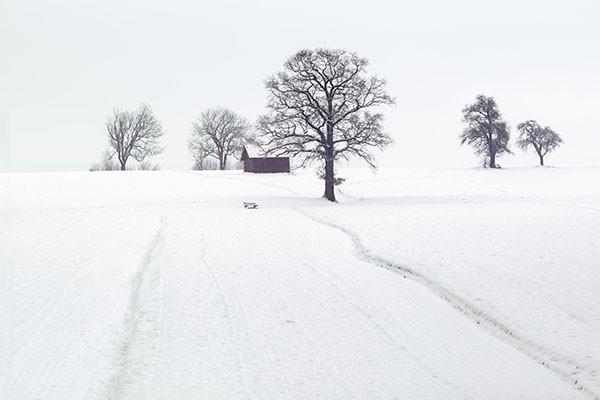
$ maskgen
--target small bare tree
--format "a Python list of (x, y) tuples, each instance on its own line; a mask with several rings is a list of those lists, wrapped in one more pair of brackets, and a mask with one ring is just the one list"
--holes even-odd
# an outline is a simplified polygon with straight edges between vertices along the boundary
[(219, 170), (219, 165), (217, 160), (213, 158), (204, 157), (198, 156), (200, 157), (195, 158), (194, 163), (192, 166), (193, 171), (194, 170)]
[(154, 115), (149, 105), (143, 104), (137, 110), (132, 112), (115, 109), (112, 117), (108, 119), (106, 126), (108, 134), (110, 146), (117, 158), (120, 165), (120, 170), (125, 170), (127, 162), (130, 157), (141, 163), (147, 158), (162, 152), (163, 148), (159, 146), (158, 142), (160, 138), (164, 133), (160, 124)]
[(137, 170), (146, 171), (156, 171), (161, 170), (160, 165), (153, 163), (149, 160), (145, 160), (137, 165), (136, 168)]
[(554, 150), (564, 142), (561, 137), (549, 127), (542, 127), (534, 120), (528, 120), (518, 125), (517, 129), (518, 129), (520, 133), (517, 144), (521, 149), (526, 150), (530, 147), (533, 147), (538, 155), (541, 166), (544, 166), (544, 159), (545, 155)]
[(103, 152), (101, 161), (92, 164), (89, 169), (91, 171), (112, 171), (119, 170), (119, 166), (117, 162), (113, 159), (113, 155), (112, 150), (108, 149)]
[(212, 169), (207, 167), (207, 160), (208, 156), (206, 150), (204, 149), (204, 145), (202, 141), (192, 138), (188, 142), (188, 147), (193, 159), (194, 163), (192, 169), (198, 170)]
[(510, 153), (508, 146), (510, 135), (510, 130), (506, 122), (503, 121), (494, 98), (482, 95), (478, 95), (475, 103), (466, 106), (463, 110), (463, 122), (468, 125), (460, 136), (461, 144), (469, 144), (473, 146), (476, 153), (486, 157), (490, 168), (497, 168), (496, 161), (497, 156), (503, 153)]
[(365, 76), (368, 61), (353, 53), (342, 50), (317, 49), (300, 51), (287, 60), (283, 71), (265, 81), (269, 93), (268, 104), (269, 113), (259, 118), (258, 127), (263, 147), (269, 155), (289, 155), (299, 158), (302, 167), (315, 160), (324, 163), (325, 198), (335, 202), (335, 161), (356, 156), (367, 162), (370, 166), (375, 167), (374, 157), (370, 152), (371, 148), (384, 148), (392, 142), (391, 138), (383, 131), (383, 114), (368, 111), (381, 105), (391, 105), (395, 101), (385, 92), (386, 82), (374, 76)]
[(193, 127), (192, 133), (188, 145), (190, 151), (195, 161), (195, 165), (203, 170), (206, 158), (211, 157), (219, 161), (219, 170), (226, 169), (229, 156), (241, 152), (243, 145), (251, 140), (250, 135), (250, 127), (247, 120), (230, 110), (222, 108), (206, 110), (197, 120), (192, 123)]

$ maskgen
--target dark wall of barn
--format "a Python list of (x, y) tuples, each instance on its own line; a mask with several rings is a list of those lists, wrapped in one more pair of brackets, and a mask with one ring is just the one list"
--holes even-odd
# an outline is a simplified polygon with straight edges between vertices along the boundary
[(290, 172), (290, 162), (288, 157), (274, 157), (270, 158), (247, 158), (244, 162), (244, 172), (265, 173), (273, 173)]

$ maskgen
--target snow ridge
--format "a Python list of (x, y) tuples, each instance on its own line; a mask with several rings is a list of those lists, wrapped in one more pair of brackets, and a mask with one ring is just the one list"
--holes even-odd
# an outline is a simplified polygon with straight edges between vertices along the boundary
[(126, 314), (124, 320), (124, 327), (123, 341), (119, 348), (119, 352), (115, 362), (115, 372), (109, 382), (106, 398), (113, 400), (118, 399), (123, 386), (123, 378), (128, 368), (128, 364), (130, 357), (130, 350), (138, 327), (138, 323), (140, 319), (140, 296), (141, 290), (151, 263), (154, 257), (155, 252), (162, 239), (163, 233), (167, 225), (167, 220), (165, 216), (161, 216), (160, 225), (148, 246), (142, 261), (141, 265), (132, 279), (132, 289)]
[(512, 347), (531, 358), (539, 364), (547, 368), (573, 387), (589, 396), (595, 400), (600, 400), (600, 393), (596, 393), (582, 385), (578, 378), (584, 372), (584, 368), (571, 359), (567, 357), (553, 353), (517, 333), (504, 323), (485, 312), (430, 277), (406, 265), (391, 261), (375, 254), (364, 245), (356, 233), (340, 225), (329, 220), (317, 217), (302, 209), (295, 209), (301, 214), (315, 222), (340, 231), (347, 235), (351, 240), (357, 256), (360, 260), (391, 271), (398, 274), (402, 274), (404, 278), (410, 278), (427, 287), (438, 296), (442, 298), (467, 317), (487, 332), (500, 339)]

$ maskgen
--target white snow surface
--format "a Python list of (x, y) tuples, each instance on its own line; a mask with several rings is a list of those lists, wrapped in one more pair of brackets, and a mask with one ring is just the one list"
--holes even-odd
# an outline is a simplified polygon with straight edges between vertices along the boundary
[[(321, 199), (322, 183), (311, 173), (258, 175), (235, 172), (117, 172), (0, 174), (0, 400), (166, 399), (599, 399), (600, 387), (600, 168), (591, 168), (445, 169), (346, 170), (336, 204)], [(243, 208), (244, 200), (260, 204), (256, 211)]]

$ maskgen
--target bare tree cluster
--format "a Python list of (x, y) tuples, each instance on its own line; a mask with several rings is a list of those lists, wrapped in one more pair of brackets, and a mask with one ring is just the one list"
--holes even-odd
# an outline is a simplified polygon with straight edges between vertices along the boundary
[[(475, 103), (466, 106), (463, 110), (463, 122), (468, 125), (460, 136), (461, 144), (468, 144), (472, 145), (476, 153), (481, 154), (485, 159), (484, 167), (498, 168), (496, 157), (504, 153), (512, 153), (509, 148), (510, 132), (509, 126), (502, 118), (494, 98), (478, 94)], [(560, 136), (549, 127), (542, 127), (534, 120), (528, 120), (518, 125), (517, 128), (520, 134), (516, 144), (524, 150), (530, 147), (534, 148), (540, 158), (540, 165), (544, 166), (544, 156), (555, 149), (563, 142)]]
[(212, 158), (218, 161), (219, 169), (223, 170), (227, 167), (228, 159), (232, 156), (240, 153), (244, 144), (252, 140), (250, 133), (250, 124), (242, 117), (230, 110), (222, 108), (205, 110), (192, 124), (193, 129), (188, 145), (191, 154), (194, 159), (196, 169), (206, 169), (207, 159)]
[(533, 147), (537, 154), (538, 154), (540, 165), (544, 167), (544, 157), (550, 152), (556, 149), (563, 141), (559, 135), (548, 126), (543, 127), (534, 120), (528, 120), (518, 125), (519, 137), (516, 144), (522, 149), (526, 151), (529, 147)]
[(159, 144), (159, 140), (164, 133), (160, 124), (149, 105), (141, 104), (137, 110), (133, 111), (121, 111), (117, 109), (113, 110), (113, 115), (106, 123), (106, 127), (108, 134), (110, 147), (112, 151), (111, 156), (116, 156), (121, 170), (125, 170), (128, 160), (131, 158), (142, 164), (148, 157), (159, 154), (164, 149)]
[(374, 76), (366, 76), (367, 60), (355, 54), (340, 50), (317, 49), (299, 51), (284, 63), (284, 70), (266, 81), (266, 87), (269, 93), (267, 106), (269, 113), (259, 118), (258, 129), (261, 143), (267, 154), (276, 156), (285, 154), (296, 157), (303, 166), (313, 161), (323, 162), (325, 185), (324, 197), (335, 202), (335, 160), (357, 156), (374, 168), (375, 164), (371, 148), (383, 149), (393, 141), (384, 131), (382, 114), (369, 111), (381, 105), (391, 105), (395, 101), (385, 92), (386, 82)]
[[(240, 154), (245, 144), (257, 144), (266, 156), (291, 156), (303, 167), (313, 162), (319, 163), (319, 170), (325, 183), (324, 198), (335, 202), (335, 185), (343, 181), (336, 177), (336, 161), (358, 157), (374, 168), (376, 163), (372, 151), (384, 149), (393, 142), (383, 128), (383, 115), (377, 110), (382, 106), (395, 104), (386, 91), (386, 81), (367, 73), (368, 61), (354, 53), (343, 50), (317, 49), (299, 51), (284, 63), (283, 70), (266, 80), (265, 85), (268, 92), (267, 113), (259, 117), (256, 126), (252, 128), (246, 119), (226, 108), (207, 109), (193, 122), (188, 147), (194, 161), (194, 169), (226, 169), (234, 155)], [(104, 154), (102, 161), (91, 166), (91, 170), (127, 169), (127, 161), (131, 158), (138, 162), (138, 169), (159, 169), (147, 159), (162, 152), (159, 141), (163, 134), (161, 125), (148, 105), (142, 104), (136, 111), (121, 111), (116, 109), (106, 123), (110, 150)], [(466, 106), (462, 111), (465, 128), (460, 136), (461, 144), (470, 144), (491, 168), (498, 168), (497, 158), (504, 153), (509, 153), (510, 127), (503, 118), (493, 97), (478, 95), (474, 103)], [(549, 127), (543, 127), (534, 120), (528, 120), (518, 125), (519, 137), (516, 144), (524, 150), (533, 147), (542, 165), (547, 154), (555, 149), (563, 142), (560, 136)]]

